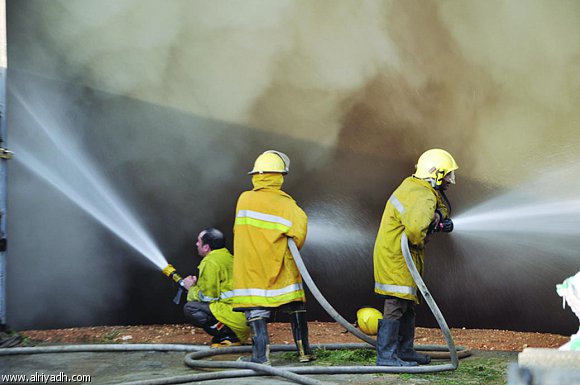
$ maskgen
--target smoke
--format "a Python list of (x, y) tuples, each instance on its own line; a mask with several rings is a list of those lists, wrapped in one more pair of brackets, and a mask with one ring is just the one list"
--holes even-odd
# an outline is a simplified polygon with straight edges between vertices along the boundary
[(266, 130), (326, 144), (333, 144), (340, 129), (341, 112), (340, 104), (349, 94), (363, 85), (386, 65), (397, 65), (397, 55), (384, 30), (386, 21), (379, 16), (385, 11), (382, 2), (309, 2), (217, 1), (207, 2), (175, 1), (161, 6), (160, 2), (134, 0), (97, 2), (84, 0), (79, 2), (59, 1), (57, 5), (43, 6), (52, 47), (67, 54), (66, 66), (71, 69), (70, 77), (97, 89), (175, 108), (205, 117), (259, 127)]
[(506, 181), (510, 179), (521, 180), (517, 175), (527, 178), (543, 167), (540, 158), (559, 151), (561, 145), (578, 145), (578, 135), (577, 124), (579, 111), (576, 107), (580, 93), (580, 78), (578, 74), (580, 53), (579, 39), (580, 26), (577, 22), (580, 6), (577, 2), (566, 1), (553, 5), (544, 1), (533, 1), (522, 7), (513, 2), (494, 1), (485, 3), (471, 4), (465, 3), (454, 6), (448, 3), (442, 5), (443, 17), (459, 48), (469, 60), (470, 64), (483, 68), (491, 81), (495, 92), (476, 122), (474, 142), (478, 145), (474, 175), (483, 175), (488, 170), (497, 170), (501, 180)]
[[(513, 173), (528, 177), (527, 169), (510, 161), (553, 151), (561, 145), (579, 139), (574, 128), (580, 114), (577, 109), (580, 90), (578, 2), (564, 1), (555, 5), (543, 0), (520, 4), (501, 0), (479, 3), (465, 2), (309, 1), (175, 1), (162, 5), (156, 1), (62, 1), (40, 4), (48, 44), (64, 62), (66, 77), (100, 90), (174, 108), (200, 116), (254, 127), (329, 146), (338, 145), (340, 134), (346, 139), (339, 144), (367, 153), (390, 152), (413, 159), (427, 147), (444, 147), (459, 155), (460, 166), (471, 178), (510, 185)], [(359, 130), (375, 130), (382, 141), (369, 141)]]
[[(229, 226), (236, 195), (250, 184), (243, 177), (256, 154), (272, 147), (288, 153), (294, 166), (285, 186), (310, 212), (313, 224), (332, 233), (335, 225), (352, 219), (355, 238), (363, 231), (374, 236), (386, 197), (411, 170), (418, 156), (427, 148), (440, 147), (452, 152), (459, 163), (457, 193), (486, 187), (508, 189), (548, 171), (547, 159), (571, 162), (580, 142), (580, 109), (579, 2), (538, 0), (520, 4), (506, 0), (478, 2), (402, 1), (237, 1), (73, 0), (19, 2), (8, 0), (8, 62), (14, 85), (19, 87), (27, 77), (42, 77), (44, 85), (66, 96), (70, 109), (83, 117), (81, 139), (141, 219), (168, 255), (191, 257), (185, 239), (209, 224)], [(349, 244), (359, 257), (370, 257), (372, 241)], [(476, 195), (467, 192), (455, 197), (459, 207), (471, 206)], [(27, 123), (24, 112), (11, 113), (12, 128)], [(17, 192), (31, 187), (30, 180), (13, 180)], [(13, 198), (24, 210), (26, 194)]]
[[(386, 149), (413, 159), (425, 148), (439, 146), (458, 153), (463, 170), (477, 180), (509, 184), (514, 171), (527, 178), (527, 170), (509, 160), (552, 151), (564, 143), (577, 142), (578, 100), (580, 96), (578, 2), (564, 1), (557, 4), (541, 0), (527, 3), (525, 7), (509, 1), (472, 2), (298, 1), (217, 1), (207, 2), (175, 1), (161, 6), (159, 2), (131, 0), (98, 2), (87, 0), (41, 4), (50, 43), (64, 57), (69, 77), (101, 90), (175, 108), (204, 117), (247, 125), (329, 146), (336, 145), (341, 132), (349, 140), (368, 121), (384, 140), (373, 145), (361, 135), (353, 144), (357, 151), (377, 153)], [(350, 117), (363, 107), (365, 113), (357, 114), (354, 123)]]

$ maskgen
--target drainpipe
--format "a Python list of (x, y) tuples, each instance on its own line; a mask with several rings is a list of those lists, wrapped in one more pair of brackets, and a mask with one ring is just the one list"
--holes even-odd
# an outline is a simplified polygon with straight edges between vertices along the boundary
[(7, 194), (6, 185), (7, 161), (13, 154), (5, 148), (6, 138), (6, 97), (7, 51), (6, 34), (6, 6), (5, 1), (0, 1), (0, 331), (6, 331), (6, 248), (7, 244), (6, 239), (6, 198)]

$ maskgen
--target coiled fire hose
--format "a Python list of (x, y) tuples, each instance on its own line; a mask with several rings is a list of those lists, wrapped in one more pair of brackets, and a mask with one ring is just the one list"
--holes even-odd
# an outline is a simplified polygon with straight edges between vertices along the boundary
[[(89, 345), (0, 349), (0, 355), (67, 352), (142, 351), (191, 351), (184, 358), (185, 364), (193, 368), (233, 368), (239, 370), (232, 370), (163, 378), (159, 379), (130, 382), (122, 385), (151, 385), (174, 384), (230, 378), (257, 376), (279, 376), (303, 385), (323, 385), (320, 381), (305, 376), (301, 374), (361, 374), (384, 373), (428, 373), (455, 370), (458, 366), (458, 358), (470, 355), (469, 351), (461, 347), (455, 347), (451, 334), (446, 322), (417, 270), (410, 253), (407, 236), (403, 233), (401, 244), (404, 258), (417, 285), (439, 324), (447, 343), (447, 347), (436, 345), (420, 345), (415, 348), (420, 351), (437, 352), (448, 352), (451, 359), (451, 364), (404, 367), (382, 366), (346, 366), (328, 367), (314, 366), (275, 368), (250, 362), (212, 361), (199, 359), (216, 355), (252, 352), (252, 346), (246, 346), (212, 349), (187, 345), (174, 345), (170, 344), (160, 345)], [(313, 349), (335, 350), (340, 349), (370, 349), (376, 345), (376, 341), (347, 322), (326, 300), (313, 281), (306, 268), (294, 240), (288, 239), (288, 245), (304, 281), (316, 299), (332, 318), (367, 344), (321, 344), (311, 345)], [(296, 351), (295, 347), (287, 345), (271, 345), (270, 350), (274, 352), (281, 351)]]
[[(431, 295), (416, 267), (411, 256), (409, 248), (407, 235), (403, 232), (401, 240), (401, 245), (403, 256), (411, 274), (420, 291), (436, 319), (439, 326), (442, 331), (448, 345), (448, 349), (431, 345), (423, 346), (417, 346), (415, 350), (426, 351), (447, 351), (451, 360), (451, 367), (444, 365), (439, 365), (446, 368), (442, 370), (455, 370), (458, 365), (458, 349), (461, 353), (462, 358), (471, 354), (463, 347), (456, 348), (448, 326), (442, 314)], [(350, 332), (357, 337), (373, 346), (376, 346), (376, 340), (356, 328), (343, 318), (328, 302), (319, 290), (309, 274), (295, 243), (290, 237), (288, 243), (291, 252), (304, 281), (315, 298), (333, 319)], [(432, 365), (428, 367), (432, 369), (437, 366)], [(408, 367), (408, 369), (418, 369), (415, 367)]]

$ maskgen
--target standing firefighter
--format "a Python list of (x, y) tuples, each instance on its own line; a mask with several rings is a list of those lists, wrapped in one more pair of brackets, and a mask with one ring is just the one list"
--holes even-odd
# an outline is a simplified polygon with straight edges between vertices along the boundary
[(290, 159), (283, 153), (277, 151), (269, 150), (260, 155), (255, 162), (253, 170), (248, 173), (252, 176), (253, 189), (242, 193), (237, 202), (234, 230), (234, 310), (243, 311), (250, 326), (253, 345), (251, 361), (269, 365), (269, 340), (267, 330), (267, 320), (271, 315), (271, 311), (279, 308), (290, 315), (293, 334), (301, 363), (314, 359), (309, 346), (305, 304), (306, 299), (301, 276), (288, 247), (288, 237), (292, 238), (299, 248), (304, 244), (307, 230), (307, 216), (290, 195), (281, 190), (285, 175), (289, 170)]
[(209, 228), (202, 231), (198, 236), (196, 245), (198, 253), (203, 259), (198, 267), (200, 277), (190, 276), (183, 279), (184, 286), (188, 289), (187, 302), (183, 308), (186, 319), (194, 325), (202, 328), (213, 337), (211, 341), (211, 347), (224, 347), (238, 345), (246, 340), (250, 334), (243, 315), (234, 311), (232, 306), (233, 266), (233, 257), (227, 249), (225, 244), (225, 240), (222, 232), (214, 228)]
[(433, 232), (451, 232), (454, 226), (449, 217), (449, 203), (443, 192), (448, 186), (455, 183), (454, 171), (458, 169), (458, 165), (449, 153), (440, 149), (431, 149), (422, 154), (418, 161), (415, 174), (405, 179), (389, 198), (383, 214), (374, 249), (374, 262), (375, 292), (385, 299), (383, 319), (379, 321), (379, 327), (377, 339), (377, 365), (386, 366), (411, 366), (430, 363), (430, 357), (416, 352), (413, 347), (415, 330), (415, 304), (419, 302), (417, 288), (404, 259), (401, 246), (401, 240), (403, 232), (407, 235), (412, 258), (420, 274), (424, 272), (424, 250), (426, 237)]

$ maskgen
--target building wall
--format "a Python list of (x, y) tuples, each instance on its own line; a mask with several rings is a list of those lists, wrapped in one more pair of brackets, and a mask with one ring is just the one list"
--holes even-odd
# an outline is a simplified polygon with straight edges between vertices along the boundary
[[(199, 263), (194, 247), (196, 232), (209, 225), (221, 226), (230, 237), (236, 198), (251, 182), (246, 174), (257, 154), (271, 147), (288, 153), (293, 163), (284, 187), (308, 212), (311, 230), (303, 253), (315, 281), (344, 316), (353, 320), (356, 309), (366, 305), (381, 306), (372, 293), (372, 248), (384, 204), (400, 180), (411, 173), (417, 158), (425, 149), (442, 147), (453, 153), (460, 165), (457, 184), (449, 193), (457, 217), (485, 201), (519, 191), (492, 205), (508, 208), (524, 200), (539, 204), (547, 198), (569, 202), (576, 183), (566, 176), (577, 172), (577, 150), (580, 136), (579, 3), (536, 0), (523, 5), (510, 1), (470, 2), (406, 1), (243, 1), (68, 0), (56, 1), (7, 1), (9, 142), (17, 154), (9, 174), (8, 321), (15, 327), (26, 328), (125, 323), (182, 322), (181, 312), (170, 303), (173, 288), (144, 254), (156, 254), (141, 247), (149, 237), (165, 258), (186, 275)], [(491, 327), (572, 333), (577, 322), (569, 310), (562, 310), (553, 286), (577, 271), (577, 240), (554, 235), (542, 242), (544, 247), (526, 243), (533, 233), (502, 230), (505, 240), (492, 231), (500, 215), (476, 232), (484, 238), (461, 233), (461, 228), (428, 244), (426, 281), (452, 327)], [(129, 212), (145, 235), (122, 231), (130, 226), (117, 219)], [(573, 207), (554, 220), (555, 225), (574, 229)], [(112, 211), (101, 203), (117, 195), (121, 211)], [(426, 326), (434, 322), (423, 306), (418, 321)], [(310, 300), (311, 317), (323, 319), (326, 315)], [(537, 317), (537, 308), (553, 316)], [(540, 178), (550, 183), (529, 185)]]

